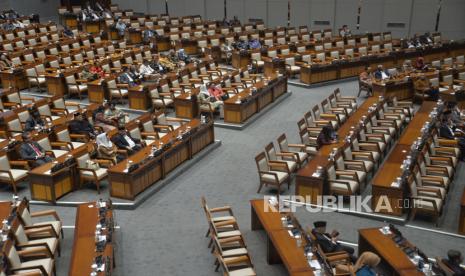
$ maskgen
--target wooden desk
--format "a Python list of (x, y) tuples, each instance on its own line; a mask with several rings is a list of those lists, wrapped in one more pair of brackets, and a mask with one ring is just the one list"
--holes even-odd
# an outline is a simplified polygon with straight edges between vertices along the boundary
[(2, 220), (6, 219), (10, 216), (11, 212), (11, 204), (13, 204), (9, 201), (4, 201), (0, 202), (0, 220)]
[(140, 29), (129, 28), (128, 30), (129, 36), (129, 40), (131, 44), (140, 44), (142, 41), (142, 30)]
[(267, 237), (267, 262), (270, 264), (274, 264), (283, 263), (290, 275), (314, 275), (305, 255), (303, 247), (298, 247), (294, 238), (289, 235), (288, 230), (283, 227), (281, 220), (281, 214), (275, 209), (262, 199), (250, 200), (251, 208), (251, 225), (252, 231), (261, 230), (265, 230)]
[(273, 60), (269, 58), (264, 58), (264, 63), (265, 61), (264, 68), (264, 75), (267, 77), (276, 77), (276, 71), (279, 71), (280, 74), (286, 74), (285, 61), (280, 59), (278, 60)]
[(381, 265), (387, 266), (392, 274), (393, 275), (403, 275), (407, 276), (424, 275), (422, 272), (418, 271), (415, 265), (404, 252), (392, 239), (392, 234), (385, 235), (377, 228), (359, 229), (359, 237), (358, 248), (359, 250), (358, 255), (360, 256), (363, 252), (370, 251), (377, 254), (381, 259)]
[(250, 62), (251, 64), (251, 56), (249, 52), (244, 52), (234, 51), (232, 54), (232, 66), (235, 68), (242, 68), (247, 67)]
[(78, 25), (77, 16), (78, 15), (67, 13), (65, 14), (64, 15), (64, 25), (68, 27), (69, 29), (73, 29), (77, 28)]
[[(29, 173), (29, 183), (31, 195), (31, 198), (35, 200), (47, 201), (53, 203), (61, 197), (71, 192), (77, 188), (79, 184), (79, 173), (77, 170), (75, 163), (58, 171), (51, 173), (52, 163), (47, 163), (33, 169)], [(69, 154), (74, 156), (77, 155), (83, 151), (87, 151), (89, 145), (84, 145), (69, 152)], [(67, 159), (67, 155), (63, 155), (56, 159), (59, 163), (63, 163)]]
[(147, 87), (145, 87), (141, 85), (136, 85), (138, 86), (130, 87), (128, 92), (129, 106), (132, 109), (143, 110), (147, 110), (151, 108), (152, 106), (152, 102)]
[(401, 176), (402, 170), (400, 167), (403, 161), (409, 153), (412, 144), (421, 133), (421, 129), (426, 121), (429, 121), (429, 114), (436, 105), (436, 102), (424, 102), (404, 131), (402, 135), (395, 146), (392, 150), (389, 156), (378, 170), (372, 181), (372, 205), (373, 211), (378, 204), (381, 196), (387, 196), (394, 212), (389, 212), (383, 208), (380, 213), (385, 213), (391, 215), (400, 216), (404, 213), (403, 202), (408, 196), (408, 187), (404, 186), (400, 187), (391, 184), (396, 181), (397, 177)]
[[(105, 258), (109, 257), (110, 263), (109, 274), (105, 274), (105, 272), (98, 273), (98, 275), (111, 275), (114, 264), (114, 251), (112, 242), (107, 242), (104, 251), (101, 253), (96, 252), (95, 237), (96, 226), (99, 221), (99, 208), (97, 208), (95, 201), (78, 205), (76, 215), (74, 236), (73, 249), (70, 264), (69, 276), (74, 276), (89, 275), (92, 271), (91, 267), (95, 259), (98, 255), (102, 255)], [(106, 217), (108, 219), (112, 219), (113, 215), (112, 210), (108, 210)], [(113, 233), (113, 239), (115, 236)]]
[(197, 95), (194, 94), (184, 93), (175, 98), (174, 101), (176, 116), (176, 117), (190, 119), (197, 118), (199, 114), (199, 111), (197, 99)]
[(460, 206), (460, 213), (459, 222), (458, 233), (460, 234), (465, 235), (465, 187), (464, 189), (461, 200)]
[(413, 85), (411, 81), (397, 81), (393, 82), (386, 82), (388, 83), (374, 82), (372, 83), (373, 95), (377, 97), (382, 96), (386, 98), (392, 97), (396, 96), (398, 100), (411, 99), (413, 96)]
[(48, 95), (63, 96), (67, 95), (67, 88), (65, 80), (65, 78), (59, 74), (46, 74), (45, 76), (47, 87)]
[(10, 86), (14, 88), (16, 88), (20, 90), (25, 89), (29, 87), (29, 84), (27, 78), (23, 69), (17, 69), (15, 70), (5, 70), (0, 72), (0, 78), (2, 82), (2, 85), (4, 89), (8, 89)]
[(198, 43), (196, 39), (192, 38), (190, 39), (181, 39), (180, 42), (181, 46), (184, 50), (187, 55), (197, 55), (198, 53)]
[(87, 21), (83, 22), (83, 31), (88, 32), (86, 33), (96, 34), (100, 33), (100, 24), (101, 26), (100, 20), (96, 21)]
[[(143, 191), (148, 187), (155, 184), (159, 180), (163, 178), (171, 171), (185, 161), (192, 158), (192, 156), (210, 144), (214, 142), (214, 130), (212, 122), (202, 126), (197, 118), (169, 133), (154, 143), (158, 148), (161, 140), (164, 144), (168, 144), (171, 139), (175, 139), (180, 131), (184, 131), (190, 125), (192, 134), (181, 141), (175, 140), (172, 146), (153, 159), (147, 159), (152, 151), (151, 146), (144, 148), (133, 155), (112, 167), (108, 171), (108, 177), (110, 184), (110, 195), (113, 197), (134, 200), (135, 196)], [(139, 164), (139, 168), (129, 173), (125, 170), (130, 159), (135, 164)]]
[(321, 195), (327, 195), (329, 191), (329, 188), (324, 178), (320, 177), (312, 177), (313, 173), (316, 171), (318, 166), (325, 168), (327, 167), (329, 163), (328, 158), (333, 148), (339, 148), (343, 146), (345, 142), (344, 139), (350, 132), (352, 126), (358, 125), (360, 119), (368, 113), (368, 109), (374, 104), (378, 102), (378, 97), (369, 97), (347, 120), (338, 130), (337, 132), (339, 139), (338, 143), (323, 146), (319, 149), (317, 154), (302, 168), (299, 171), (296, 176), (296, 194), (305, 197), (310, 197), (310, 203), (317, 204), (317, 197)]
[(339, 69), (337, 65), (331, 64), (320, 64), (317, 66), (314, 65), (310, 66), (301, 66), (300, 78), (301, 82), (308, 84), (323, 82), (338, 79), (339, 73)]
[(88, 89), (88, 96), (89, 102), (95, 103), (99, 103), (99, 104), (103, 103), (105, 99), (110, 99), (108, 93), (107, 85), (106, 81), (102, 79), (100, 79), (90, 82), (87, 83)]
[(230, 123), (237, 123), (235, 124), (243, 123), (256, 113), (260, 112), (261, 110), (271, 103), (275, 101), (275, 99), (287, 92), (287, 77), (281, 77), (271, 80), (266, 86), (263, 80), (254, 84), (258, 91), (253, 95), (251, 95), (251, 89), (247, 88), (225, 101), (224, 102), (224, 121)]

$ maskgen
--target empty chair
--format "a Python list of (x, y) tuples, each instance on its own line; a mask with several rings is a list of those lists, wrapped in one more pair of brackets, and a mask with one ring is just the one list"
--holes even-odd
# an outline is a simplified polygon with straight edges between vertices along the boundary
[(0, 182), (5, 183), (9, 185), (13, 188), (14, 194), (17, 194), (17, 184), (25, 180), (28, 176), (29, 165), (28, 165), (27, 161), (9, 161), (7, 154), (5, 153), (1, 153), (0, 160)]
[(443, 201), (440, 195), (432, 195), (429, 193), (424, 193), (424, 189), (420, 187), (417, 187), (416, 182), (414, 181), (411, 175), (408, 180), (408, 185), (410, 192), (410, 196), (412, 201), (412, 210), (410, 215), (413, 220), (419, 212), (434, 218), (433, 219), (437, 225), (439, 217), (441, 216), (443, 204)]
[(81, 186), (84, 181), (89, 181), (96, 184), (97, 190), (100, 195), (100, 184), (107, 176), (107, 169), (99, 166), (102, 164), (106, 164), (107, 166), (109, 162), (112, 163), (108, 160), (92, 160), (87, 152), (82, 155), (76, 158), (78, 166), (80, 177), (80, 182)]
[[(22, 261), (21, 257), (27, 255), (27, 248), (24, 248), (17, 245), (20, 251), (17, 251), (14, 244), (12, 240), (6, 239), (4, 247), (4, 251), (5, 257), (10, 266), (9, 271), (13, 273), (32, 272), (32, 273), (39, 272), (41, 275), (48, 276), (56, 275), (55, 270), (55, 265), (51, 255), (44, 247), (37, 246), (33, 249), (36, 253), (41, 253), (44, 255), (48, 254), (48, 258), (44, 258), (35, 260), (27, 261)], [(31, 250), (30, 246), (28, 249)]]
[(257, 193), (259, 193), (264, 184), (266, 186), (271, 185), (276, 186), (279, 192), (281, 188), (281, 185), (287, 182), (289, 189), (291, 180), (290, 175), (288, 167), (286, 163), (279, 162), (273, 161), (268, 161), (266, 156), (264, 152), (262, 152), (256, 156), (255, 159), (258, 171), (260, 184)]
[(326, 170), (328, 182), (329, 184), (330, 194), (341, 195), (353, 195), (358, 193), (360, 186), (360, 182), (357, 173), (354, 171), (346, 171), (336, 170), (334, 163), (330, 162), (327, 167)]
[(280, 148), (281, 153), (291, 153), (295, 155), (295, 159), (300, 167), (302, 167), (305, 162), (308, 161), (308, 154), (305, 150), (306, 146), (303, 144), (289, 144), (285, 133), (282, 133), (277, 139), (278, 144)]

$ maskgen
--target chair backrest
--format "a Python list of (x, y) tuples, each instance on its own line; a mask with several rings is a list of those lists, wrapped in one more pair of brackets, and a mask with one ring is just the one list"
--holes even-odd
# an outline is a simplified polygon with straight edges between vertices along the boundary
[(144, 131), (149, 132), (155, 132), (154, 126), (153, 125), (151, 121), (149, 120), (147, 121), (142, 123), (142, 124)]
[(465, 60), (465, 59), (464, 55), (461, 55), (456, 57), (456, 62), (459, 64), (464, 64)]
[(46, 136), (40, 139), (41, 140), (36, 141), (43, 149), (47, 151), (51, 151), (52, 149), (50, 142), (48, 138), (48, 136)]
[(281, 134), (277, 139), (277, 141), (279, 145), (281, 151), (289, 151), (288, 143), (287, 138), (285, 133)]
[(435, 259), (437, 264), (441, 270), (445, 275), (446, 276), (451, 276), (455, 275), (454, 271), (449, 268), (446, 263), (445, 263), (441, 257), (436, 257)]
[(452, 85), (453, 83), (453, 75), (444, 75), (443, 78), (443, 82), (447, 83), (448, 85)]
[(276, 153), (276, 151), (273, 143), (271, 141), (265, 148), (265, 152), (268, 159), (269, 160), (271, 161), (278, 160)]
[(21, 127), (21, 123), (19, 119), (20, 118), (15, 118), (15, 119), (8, 121), (7, 125), (9, 130), (12, 131), (18, 132), (22, 132), (23, 130), (22, 125)]
[(451, 66), (453, 64), (453, 60), (450, 56), (449, 58), (445, 58), (444, 60), (444, 64), (447, 65)]
[(49, 106), (48, 103), (45, 103), (37, 107), (38, 110), (40, 115), (47, 116), (52, 116), (52, 114)]
[(269, 168), (266, 155), (265, 152), (260, 152), (255, 158), (256, 163), (258, 171), (269, 171)]
[(88, 153), (86, 153), (76, 158), (77, 162), (79, 168), (87, 168), (87, 161), (91, 160), (90, 159), (90, 157)]
[(11, 166), (10, 166), (8, 158), (6, 154), (5, 154), (1, 156), (0, 157), (0, 170), (11, 170)]
[(62, 130), (57, 132), (56, 133), (58, 140), (58, 141), (65, 142), (71, 142), (70, 134), (69, 133), (68, 128), (67, 130), (66, 128)]

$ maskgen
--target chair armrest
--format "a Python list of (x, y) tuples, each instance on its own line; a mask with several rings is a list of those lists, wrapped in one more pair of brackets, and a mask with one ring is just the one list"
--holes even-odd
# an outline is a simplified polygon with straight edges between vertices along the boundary
[(37, 217), (52, 216), (54, 217), (56, 221), (61, 221), (56, 211), (57, 210), (51, 210), (51, 209), (49, 210), (40, 211), (32, 212), (30, 213), (31, 217)]
[(27, 170), (31, 170), (30, 169), (29, 165), (27, 161), (9, 161), (10, 165), (15, 166), (19, 166), (23, 167)]
[(158, 133), (154, 132), (141, 132), (141, 136), (145, 137), (149, 136), (153, 136), (158, 138)]

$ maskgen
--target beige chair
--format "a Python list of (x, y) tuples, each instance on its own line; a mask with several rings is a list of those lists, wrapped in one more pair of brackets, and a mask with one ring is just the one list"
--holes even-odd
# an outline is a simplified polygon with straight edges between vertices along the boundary
[(117, 99), (121, 101), (126, 98), (128, 97), (128, 85), (126, 84), (117, 84), (115, 79), (111, 79), (107, 81), (107, 86), (109, 91), (110, 99), (110, 100)]
[[(23, 199), (19, 204), (17, 208), (17, 214), (24, 228), (27, 232), (30, 229), (35, 229), (39, 231), (28, 232), (28, 235), (32, 238), (44, 238), (52, 236), (58, 238), (64, 238), (64, 235), (62, 227), (62, 222), (56, 211), (52, 209), (33, 212), (29, 212), (29, 203), (27, 199)], [(49, 216), (54, 218), (50, 221), (44, 218)], [(40, 218), (40, 221), (33, 222), (33, 218)]]
[(168, 108), (173, 106), (174, 104), (174, 97), (172, 92), (159, 92), (157, 87), (154, 87), (149, 91), (152, 102), (153, 105), (157, 108), (167, 109)]
[(260, 184), (257, 193), (260, 193), (261, 189), (263, 185), (267, 186), (269, 185), (276, 186), (279, 192), (280, 191), (281, 185), (287, 182), (289, 189), (290, 185), (290, 174), (288, 173), (289, 169), (286, 163), (279, 162), (273, 161), (268, 161), (264, 152), (262, 152), (256, 156), (255, 159), (258, 171)]
[(50, 142), (48, 135), (40, 135), (40, 137), (35, 141), (47, 152), (45, 153), (50, 154), (55, 158), (56, 158), (60, 157), (69, 153), (70, 149), (68, 148), (68, 144), (64, 142)]
[(367, 172), (368, 174), (368, 172), (364, 162), (359, 160), (346, 160), (345, 161), (344, 156), (340, 149), (334, 148), (332, 151), (337, 150), (334, 156), (334, 163), (338, 171), (353, 172), (357, 173), (357, 179), (360, 185), (364, 181), (366, 185), (368, 181), (368, 179)]
[(15, 239), (17, 243), (16, 246), (22, 248), (27, 248), (31, 246), (37, 247), (41, 248), (49, 253), (41, 257), (51, 256), (54, 260), (56, 253), (61, 256), (61, 250), (60, 245), (59, 238), (55, 237), (52, 235), (49, 237), (37, 239), (38, 238), (32, 238), (28, 236), (28, 232), (33, 232), (38, 231), (30, 228), (27, 231), (21, 224), (19, 219), (15, 219), (12, 224), (11, 229)]
[(65, 142), (68, 146), (68, 147), (72, 149), (76, 149), (84, 145), (89, 139), (88, 135), (82, 134), (70, 134), (68, 129), (66, 126), (62, 129), (58, 130), (55, 132), (57, 137), (57, 141), (61, 142)]
[(367, 173), (372, 173), (373, 176), (373, 174), (375, 166), (375, 164), (372, 153), (370, 152), (356, 151), (352, 150), (352, 146), (351, 143), (345, 143), (343, 147), (342, 146), (342, 151), (344, 159), (348, 161), (354, 161), (363, 162)]
[(330, 162), (326, 168), (327, 178), (329, 185), (330, 194), (335, 195), (352, 195), (357, 194), (360, 188), (360, 182), (357, 175), (356, 171), (346, 171), (336, 170), (334, 163)]
[[(9, 161), (8, 157), (6, 153), (1, 153), (0, 160), (0, 182), (5, 183), (12, 186), (15, 195), (17, 192), (17, 184), (25, 180), (28, 176), (28, 172), (30, 169), (27, 161)], [(20, 165), (23, 169), (12, 168), (12, 166), (19, 167)]]
[(417, 163), (419, 170), (422, 179), (437, 183), (447, 190), (448, 190), (451, 180), (448, 175), (449, 175), (447, 168), (440, 166), (430, 166), (426, 165), (426, 163), (422, 155), (420, 153), (417, 158)]
[(341, 103), (342, 102), (346, 102), (350, 103), (352, 109), (355, 110), (356, 110), (358, 106), (357, 104), (356, 97), (348, 96), (342, 96), (342, 95), (339, 88), (338, 88), (333, 91), (333, 95), (335, 96), (337, 102)]
[(416, 183), (411, 175), (408, 180), (408, 186), (410, 190), (410, 197), (412, 201), (412, 210), (410, 214), (411, 219), (415, 219), (416, 215), (419, 213), (432, 217), (435, 222), (436, 226), (438, 225), (438, 220), (442, 213), (443, 207), (443, 201), (440, 195), (431, 195), (430, 191), (431, 190), (427, 189), (428, 193), (424, 193), (425, 189), (421, 187), (417, 187)]
[(87, 92), (88, 88), (85, 80), (76, 80), (74, 74), (72, 74), (67, 76), (66, 75), (65, 79), (67, 86), (69, 94), (77, 94), (80, 100), (82, 100), (82, 94), (86, 92)]
[(220, 254), (216, 254), (217, 260), (223, 271), (223, 275), (228, 276), (255, 276), (257, 275), (252, 264), (249, 256), (247, 255), (240, 256), (228, 258), (227, 259), (223, 258)]
[(278, 144), (280, 148), (281, 153), (290, 153), (294, 154), (296, 160), (299, 168), (301, 168), (305, 162), (307, 162), (309, 157), (308, 153), (306, 151), (306, 146), (303, 144), (289, 144), (285, 133), (282, 133), (277, 139)]
[(315, 118), (315, 120), (326, 120), (330, 121), (331, 124), (334, 129), (338, 129), (341, 123), (337, 114), (331, 114), (323, 113), (320, 109), (319, 105), (317, 103), (312, 109), (313, 114), (313, 118)]
[(32, 253), (38, 253), (47, 254), (48, 252), (39, 247), (31, 248), (30, 246), (27, 251), (20, 247), (20, 249), (18, 252), (11, 240), (6, 240), (4, 247), (4, 253), (8, 264), (10, 268), (10, 272), (12, 273), (35, 272), (40, 271), (41, 275), (49, 276), (56, 275), (55, 267), (55, 263), (51, 255), (46, 258), (28, 261), (21, 261), (21, 258), (26, 256)]
[(437, 181), (439, 180), (436, 178), (430, 178), (426, 176), (421, 176), (421, 173), (418, 166), (414, 166), (414, 168), (410, 170), (412, 171), (411, 176), (412, 176), (416, 186), (422, 188), (422, 193), (427, 196), (432, 196), (436, 197), (438, 196), (443, 200), (445, 200), (447, 193), (447, 191), (442, 184), (441, 180)]
[[(100, 194), (100, 184), (107, 176), (107, 168), (100, 167), (102, 165), (108, 166), (111, 161), (109, 160), (98, 159), (92, 160), (88, 153), (84, 153), (84, 154), (76, 158), (78, 166), (77, 166), (79, 171), (80, 177), (80, 187), (84, 181), (90, 181), (96, 184), (98, 193)], [(89, 168), (88, 164), (93, 161), (100, 166), (98, 168)]]
[(304, 151), (310, 156), (316, 155), (318, 152), (317, 136), (311, 136), (309, 131), (307, 129), (303, 129), (299, 131), (299, 135), (301, 139), (302, 144), (306, 145)]
[(235, 227), (237, 224), (232, 210), (230, 206), (226, 206), (211, 208), (208, 207), (205, 197), (202, 196), (201, 200), (201, 204), (206, 216), (209, 227), (208, 232), (207, 230), (206, 237), (207, 237), (215, 233), (211, 233), (210, 223), (215, 223), (215, 224), (223, 222), (229, 222), (229, 224), (222, 225), (224, 227), (219, 227), (220, 231), (233, 230), (237, 230)]
[(126, 128), (128, 131), (128, 132), (132, 138), (138, 139), (140, 140), (148, 146), (150, 146), (157, 140), (153, 139), (145, 139), (144, 135), (143, 137), (139, 127), (137, 126), (129, 127), (131, 126), (126, 126)]
[(271, 141), (265, 148), (266, 156), (269, 162), (276, 162), (284, 164), (285, 171), (289, 174), (296, 172), (298, 168), (298, 159), (297, 154), (287, 152), (283, 152), (277, 153), (275, 149), (274, 145)]
[(298, 74), (300, 73), (300, 66), (298, 66), (297, 67), (296, 62), (294, 57), (287, 57), (286, 59), (285, 57), (285, 62), (286, 70), (290, 77), (294, 77)]
[(324, 99), (321, 103), (322, 111), (323, 113), (328, 114), (333, 114), (337, 115), (339, 121), (341, 125), (342, 124), (347, 120), (348, 116), (348, 111), (343, 107), (332, 107), (328, 99)]
[(44, 76), (39, 76), (37, 72), (35, 67), (31, 67), (26, 69), (26, 75), (28, 80), (29, 88), (30, 90), (32, 86), (38, 87), (37, 88), (39, 92), (42, 92), (42, 88), (45, 88), (46, 86), (46, 80)]
[(352, 107), (351, 103), (342, 101), (343, 102), (338, 102), (335, 97), (334, 94), (330, 94), (327, 99), (328, 99), (329, 103), (331, 108), (344, 108), (348, 116), (352, 115), (355, 110)]

